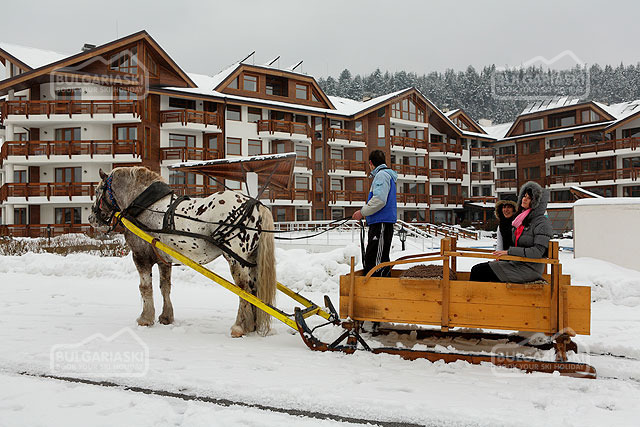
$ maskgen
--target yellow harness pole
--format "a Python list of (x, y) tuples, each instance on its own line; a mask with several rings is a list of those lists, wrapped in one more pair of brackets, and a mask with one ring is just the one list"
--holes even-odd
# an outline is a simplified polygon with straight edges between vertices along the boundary
[[(142, 230), (130, 221), (122, 216), (122, 212), (117, 212), (115, 216), (128, 230), (158, 249), (227, 289), (253, 305), (274, 317), (293, 329), (298, 331), (297, 323), (284, 312), (264, 302), (252, 294), (244, 290), (208, 269), (166, 245)], [(313, 307), (304, 314), (304, 318), (317, 314), (328, 320), (332, 316), (312, 302), (294, 291), (279, 283), (276, 288), (307, 308)]]

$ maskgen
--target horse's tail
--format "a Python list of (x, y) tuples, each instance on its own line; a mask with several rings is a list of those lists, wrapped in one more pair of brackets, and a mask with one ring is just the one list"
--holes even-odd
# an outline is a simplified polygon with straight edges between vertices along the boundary
[[(275, 251), (274, 234), (270, 232), (261, 232), (260, 235), (258, 245), (257, 264), (258, 276), (257, 297), (267, 304), (274, 305), (275, 301), (277, 285), (275, 262)], [(271, 315), (261, 310), (257, 309), (256, 318), (256, 329), (261, 335), (265, 335), (270, 331)], [(262, 230), (274, 230), (273, 218), (270, 210), (263, 206), (259, 206)]]

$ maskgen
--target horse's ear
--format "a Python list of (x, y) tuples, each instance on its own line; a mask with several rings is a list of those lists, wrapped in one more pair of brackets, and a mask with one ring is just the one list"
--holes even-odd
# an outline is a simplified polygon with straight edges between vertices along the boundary
[(100, 177), (102, 180), (106, 179), (108, 175), (101, 169), (99, 169), (99, 173)]

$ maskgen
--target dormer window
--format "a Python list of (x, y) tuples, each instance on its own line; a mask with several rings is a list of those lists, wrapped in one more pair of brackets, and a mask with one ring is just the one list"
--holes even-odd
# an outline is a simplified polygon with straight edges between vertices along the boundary
[(542, 118), (538, 118), (540, 119), (536, 119), (525, 121), (524, 124), (524, 132), (526, 133), (538, 131), (542, 130), (544, 127)]
[(307, 85), (303, 84), (296, 84), (296, 97), (297, 99), (308, 100), (309, 87)]
[(576, 120), (576, 116), (575, 111), (570, 111), (572, 112), (557, 114), (549, 116), (549, 128), (553, 128), (570, 126), (575, 125)]
[(257, 92), (258, 90), (258, 77), (254, 75), (250, 75), (246, 74), (243, 77), (243, 89), (246, 91)]
[(286, 97), (288, 96), (287, 85), (288, 87), (287, 79), (266, 75), (266, 95), (281, 96)]
[(586, 123), (595, 122), (599, 120), (600, 120), (600, 116), (595, 112), (591, 110), (585, 110), (581, 112), (582, 119), (582, 123)]
[(134, 46), (130, 49), (126, 49), (111, 56), (110, 61), (110, 69), (113, 71), (130, 74), (137, 74), (138, 61), (137, 56), (137, 48), (138, 47)]
[(238, 89), (239, 87), (238, 83), (239, 79), (237, 76), (236, 78), (234, 78), (228, 86), (228, 88), (234, 89)]

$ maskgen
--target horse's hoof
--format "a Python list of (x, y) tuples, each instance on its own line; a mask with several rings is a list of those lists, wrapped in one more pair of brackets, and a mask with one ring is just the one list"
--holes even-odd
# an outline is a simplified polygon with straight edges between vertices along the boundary
[(243, 328), (237, 325), (233, 325), (231, 329), (231, 336), (234, 338), (238, 338), (243, 336), (244, 335), (244, 331)]
[(158, 319), (161, 324), (166, 325), (172, 324), (174, 321), (174, 319), (172, 315), (160, 315)]
[(141, 326), (151, 326), (154, 324), (154, 320), (152, 319), (145, 319), (141, 317), (140, 316), (137, 320), (138, 325)]

